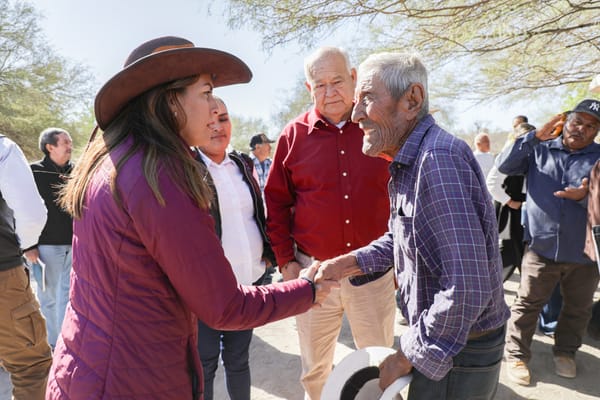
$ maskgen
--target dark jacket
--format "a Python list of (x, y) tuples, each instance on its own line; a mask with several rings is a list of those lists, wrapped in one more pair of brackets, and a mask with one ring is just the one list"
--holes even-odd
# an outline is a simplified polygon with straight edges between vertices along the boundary
[[(495, 202), (499, 232), (502, 232), (506, 227), (510, 218), (510, 238), (520, 243), (523, 243), (523, 229), (521, 223), (521, 209), (516, 210), (511, 208), (507, 205), (503, 205), (498, 202)], [(524, 202), (526, 199), (526, 194), (523, 192), (524, 176), (513, 175), (506, 177), (502, 185), (506, 193), (512, 201)]]
[[(253, 175), (254, 166), (254, 162), (248, 155), (234, 150), (228, 154), (241, 171), (244, 181), (248, 186), (254, 206), (254, 218), (260, 233), (263, 240), (263, 251), (262, 258), (269, 261), (274, 267), (277, 263), (265, 229), (266, 222), (264, 205), (259, 185)], [(222, 236), (222, 232), (219, 202), (216, 189), (208, 170), (206, 170), (205, 179), (213, 193), (213, 197), (211, 201), (210, 213), (215, 221), (215, 231), (220, 239)], [(196, 159), (205, 165), (198, 151)]]
[(71, 245), (73, 232), (72, 225), (72, 219), (70, 215), (59, 207), (57, 200), (60, 187), (72, 171), (73, 165), (70, 161), (63, 167), (59, 167), (46, 155), (43, 160), (30, 164), (38, 190), (45, 203), (48, 213), (48, 219), (39, 239), (38, 244), (47, 245)]
[(22, 252), (19, 243), (14, 227), (14, 220), (12, 211), (0, 193), (0, 271), (14, 268), (23, 264)]

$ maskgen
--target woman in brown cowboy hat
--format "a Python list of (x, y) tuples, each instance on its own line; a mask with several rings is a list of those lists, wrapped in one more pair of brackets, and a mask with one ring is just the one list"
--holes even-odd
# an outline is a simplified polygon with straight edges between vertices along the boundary
[(130, 54), (123, 69), (107, 82), (96, 95), (95, 112), (97, 122), (103, 133), (92, 138), (63, 192), (62, 205), (74, 216), (73, 257), (70, 303), (56, 348), (47, 391), (47, 399), (127, 398), (132, 399), (202, 399), (202, 373), (196, 345), (196, 317), (211, 327), (231, 330), (246, 329), (303, 312), (324, 299), (332, 283), (315, 286), (311, 280), (316, 270), (315, 265), (306, 271), (305, 278), (269, 286), (239, 286), (224, 255), (208, 210), (211, 193), (205, 180), (206, 170), (193, 157), (189, 146), (200, 146), (209, 140), (213, 113), (218, 109), (211, 93), (214, 87), (247, 82), (252, 78), (248, 67), (235, 56), (216, 50), (195, 47), (190, 41), (175, 37), (162, 37), (142, 44)]

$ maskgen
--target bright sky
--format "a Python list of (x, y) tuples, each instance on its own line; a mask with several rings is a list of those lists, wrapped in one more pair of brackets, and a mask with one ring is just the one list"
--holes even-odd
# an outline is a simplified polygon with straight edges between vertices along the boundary
[[(190, 40), (200, 47), (211, 47), (232, 53), (245, 61), (255, 75), (249, 84), (215, 89), (216, 93), (226, 100), (230, 113), (250, 117), (259, 117), (269, 121), (281, 101), (286, 99), (303, 72), (303, 58), (307, 53), (294, 45), (275, 49), (270, 55), (262, 50), (259, 34), (248, 31), (231, 31), (218, 11), (208, 16), (207, 0), (170, 0), (166, 2), (154, 0), (29, 0), (44, 17), (40, 24), (51, 46), (65, 58), (88, 66), (97, 79), (96, 90), (122, 67), (123, 62), (131, 51), (140, 44), (152, 38), (168, 35), (180, 36)], [(474, 120), (485, 121), (490, 128), (508, 129), (512, 116), (523, 112), (517, 109), (489, 106), (477, 109), (461, 110), (457, 114), (457, 124), (460, 128), (472, 130)], [(312, 49), (323, 45), (343, 45), (340, 40), (317, 38)], [(279, 133), (279, 127), (271, 127), (269, 134), (273, 137)]]

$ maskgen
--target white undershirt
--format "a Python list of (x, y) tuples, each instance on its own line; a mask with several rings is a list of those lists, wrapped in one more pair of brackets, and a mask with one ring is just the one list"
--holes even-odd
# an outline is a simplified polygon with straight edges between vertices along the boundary
[(249, 188), (243, 179), (243, 175), (235, 163), (227, 155), (221, 164), (217, 164), (200, 152), (214, 183), (217, 192), (221, 221), (222, 235), (221, 239), (224, 252), (231, 265), (238, 282), (246, 285), (251, 284), (261, 277), (265, 271), (265, 263), (261, 260), (263, 249), (263, 243), (262, 238), (253, 215), (254, 211), (253, 203)]
[(15, 232), (19, 239), (21, 248), (26, 249), (36, 244), (47, 220), (47, 210), (35, 183), (32, 171), (21, 149), (10, 139), (3, 136), (0, 140), (0, 191), (6, 203), (13, 213), (13, 217), (7, 222), (11, 227), (14, 223)]

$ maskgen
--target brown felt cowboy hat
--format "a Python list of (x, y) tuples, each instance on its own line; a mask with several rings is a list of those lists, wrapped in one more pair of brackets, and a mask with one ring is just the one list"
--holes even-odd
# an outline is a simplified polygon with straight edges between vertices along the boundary
[(154, 39), (144, 43), (132, 51), (124, 64), (124, 68), (105, 83), (96, 96), (95, 101), (95, 115), (99, 127), (104, 130), (133, 98), (158, 85), (207, 72), (213, 76), (213, 85), (217, 87), (240, 83), (248, 83), (252, 77), (252, 73), (245, 63), (234, 55), (215, 49), (195, 47), (191, 41), (182, 38), (171, 36), (167, 36)]

